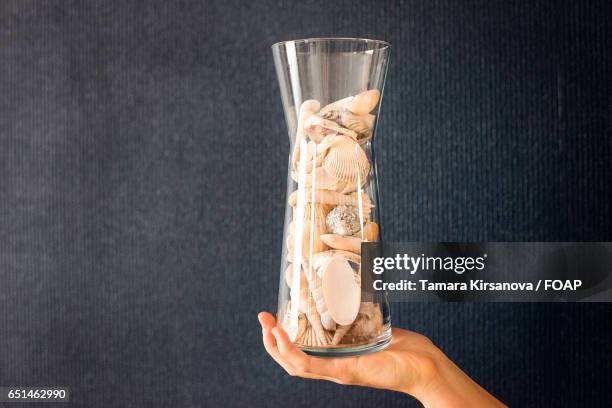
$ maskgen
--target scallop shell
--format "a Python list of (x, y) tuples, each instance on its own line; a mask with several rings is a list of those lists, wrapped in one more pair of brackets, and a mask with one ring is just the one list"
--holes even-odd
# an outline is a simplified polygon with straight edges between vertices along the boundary
[(380, 98), (380, 91), (374, 89), (359, 93), (349, 100), (344, 103), (344, 108), (352, 112), (357, 115), (364, 115), (368, 114), (373, 111), (377, 104)]
[(370, 163), (365, 153), (357, 143), (350, 139), (346, 138), (338, 138), (330, 148), (321, 166), (327, 174), (341, 182), (343, 182), (361, 186), (365, 184), (370, 170)]

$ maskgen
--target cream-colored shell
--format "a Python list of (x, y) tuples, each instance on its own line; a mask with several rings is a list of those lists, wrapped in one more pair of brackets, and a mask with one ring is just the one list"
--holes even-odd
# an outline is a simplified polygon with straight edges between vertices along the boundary
[(304, 121), (304, 129), (309, 138), (316, 143), (321, 142), (326, 135), (336, 133), (342, 134), (357, 140), (357, 133), (350, 129), (340, 126), (336, 122), (325, 119), (317, 115), (311, 115)]
[(348, 251), (353, 252), (357, 254), (361, 254), (361, 244), (362, 240), (358, 237), (350, 236), (345, 236), (334, 234), (324, 234), (320, 236), (321, 241), (331, 248), (335, 249)]
[[(305, 202), (315, 202), (334, 206), (341, 205), (349, 205), (357, 207), (361, 205), (362, 211), (360, 215), (364, 220), (368, 220), (373, 206), (370, 198), (365, 192), (361, 191), (361, 197), (356, 191), (348, 195), (342, 194), (335, 191), (319, 189), (315, 189), (313, 196), (312, 190), (308, 189), (305, 193)], [(288, 202), (292, 207), (296, 207), (299, 192), (295, 191), (289, 196)]]
[(373, 111), (377, 104), (380, 98), (380, 91), (374, 89), (359, 93), (349, 100), (344, 103), (344, 107), (350, 111), (357, 115), (364, 115), (368, 114)]
[(339, 181), (354, 184), (361, 187), (367, 179), (370, 169), (370, 163), (365, 153), (357, 143), (348, 138), (337, 138), (327, 153), (323, 161), (321, 166), (327, 174)]
[(294, 145), (294, 149), (292, 155), (292, 165), (293, 169), (297, 169), (297, 163), (299, 159), (301, 141), (304, 140), (305, 132), (304, 125), (307, 118), (315, 114), (320, 108), (320, 103), (316, 100), (307, 100), (302, 103), (299, 110), (297, 127), (295, 137)]

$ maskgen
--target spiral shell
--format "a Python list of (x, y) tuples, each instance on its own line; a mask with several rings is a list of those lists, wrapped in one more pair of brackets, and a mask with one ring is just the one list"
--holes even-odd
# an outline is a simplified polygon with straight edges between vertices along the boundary
[(370, 163), (365, 153), (358, 144), (349, 138), (345, 137), (343, 138), (338, 138), (331, 147), (323, 161), (321, 166), (325, 172), (339, 181), (361, 186), (365, 184), (368, 175), (370, 170)]

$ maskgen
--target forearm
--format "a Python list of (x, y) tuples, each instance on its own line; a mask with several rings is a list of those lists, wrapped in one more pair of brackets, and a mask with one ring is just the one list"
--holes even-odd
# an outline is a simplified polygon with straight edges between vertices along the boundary
[(414, 390), (413, 394), (426, 408), (459, 407), (505, 407), (505, 405), (499, 401), (476, 383), (441, 352), (439, 352), (436, 358), (436, 375)]

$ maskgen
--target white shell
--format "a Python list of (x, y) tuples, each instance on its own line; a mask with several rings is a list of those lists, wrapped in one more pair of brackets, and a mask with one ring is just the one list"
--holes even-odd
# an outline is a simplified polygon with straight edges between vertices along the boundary
[(352, 262), (359, 264), (361, 260), (360, 256), (352, 252), (341, 250), (329, 250), (327, 251), (320, 252), (312, 256), (311, 263), (312, 267), (316, 270), (320, 277), (322, 274), (322, 267), (326, 265), (331, 259), (337, 257), (341, 257)]
[(322, 280), (322, 287), (323, 293), (329, 314), (336, 323), (342, 325), (347, 325), (352, 323), (355, 319), (359, 311), (361, 299), (361, 289), (355, 278), (354, 272), (347, 260), (340, 257), (336, 257), (326, 265)]

